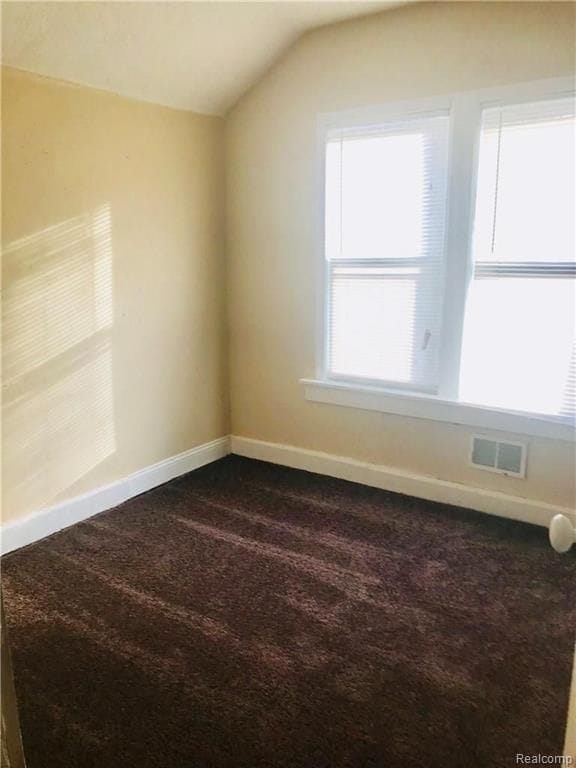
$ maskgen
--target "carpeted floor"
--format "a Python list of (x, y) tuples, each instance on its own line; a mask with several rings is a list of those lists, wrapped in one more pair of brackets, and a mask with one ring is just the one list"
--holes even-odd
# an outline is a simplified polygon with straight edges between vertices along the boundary
[(548, 545), (544, 530), (241, 458), (228, 457), (4, 559), (3, 586), (29, 768), (369, 768), (469, 768), (493, 768), (516, 765), (516, 754), (561, 753), (576, 621), (576, 557), (556, 555)]

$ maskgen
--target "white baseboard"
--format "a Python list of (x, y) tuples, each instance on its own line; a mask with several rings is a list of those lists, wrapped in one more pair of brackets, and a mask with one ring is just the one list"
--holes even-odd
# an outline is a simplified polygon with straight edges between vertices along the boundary
[(220, 438), (196, 447), (146, 468), (116, 482), (6, 524), (2, 526), (0, 552), (4, 554), (34, 542), (110, 508), (181, 475), (221, 458), (230, 453), (318, 473), (425, 499), (460, 506), (495, 515), (547, 527), (554, 514), (564, 514), (576, 523), (575, 515), (572, 509), (524, 498), (456, 483), (391, 467), (358, 461), (354, 459), (296, 447), (236, 436)]
[(5, 524), (1, 530), (1, 552), (4, 554), (34, 542), (67, 527), (108, 509), (177, 477), (221, 458), (230, 453), (230, 440), (227, 436), (198, 446), (145, 468), (111, 484), (45, 509), (40, 510), (24, 518)]
[(573, 510), (555, 505), (422, 475), (389, 466), (372, 464), (349, 458), (287, 445), (272, 443), (244, 437), (231, 436), (231, 452), (238, 455), (317, 473), (424, 499), (463, 507), (507, 518), (547, 527), (552, 517), (557, 514), (564, 514), (576, 522)]

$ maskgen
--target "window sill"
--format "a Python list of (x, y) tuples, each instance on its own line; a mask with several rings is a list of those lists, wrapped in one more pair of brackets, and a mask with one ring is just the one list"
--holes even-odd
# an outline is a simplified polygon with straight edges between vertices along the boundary
[(429, 395), (420, 395), (416, 393), (397, 393), (374, 387), (351, 384), (344, 382), (301, 379), (306, 399), (313, 402), (352, 407), (360, 409), (469, 426), (476, 428), (501, 431), (573, 442), (576, 438), (574, 425), (566, 421), (518, 412), (508, 411), (473, 405), (452, 402)]

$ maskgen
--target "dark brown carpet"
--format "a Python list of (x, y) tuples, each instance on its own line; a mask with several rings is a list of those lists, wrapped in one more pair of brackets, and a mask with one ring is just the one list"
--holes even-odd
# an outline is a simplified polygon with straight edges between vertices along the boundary
[(354, 767), (491, 768), (516, 765), (516, 753), (561, 753), (576, 619), (576, 557), (555, 555), (543, 530), (310, 474), (230, 456), (6, 558), (3, 564), (4, 591), (29, 768), (165, 768)]

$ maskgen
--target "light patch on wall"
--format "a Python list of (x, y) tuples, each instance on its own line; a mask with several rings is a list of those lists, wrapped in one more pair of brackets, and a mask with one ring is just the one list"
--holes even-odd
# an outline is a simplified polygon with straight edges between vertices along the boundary
[(5, 508), (8, 512), (40, 497), (46, 505), (115, 451), (111, 333), (113, 322), (111, 216), (109, 206), (103, 206), (10, 243), (4, 251), (4, 315), (3, 330), (5, 477)]

